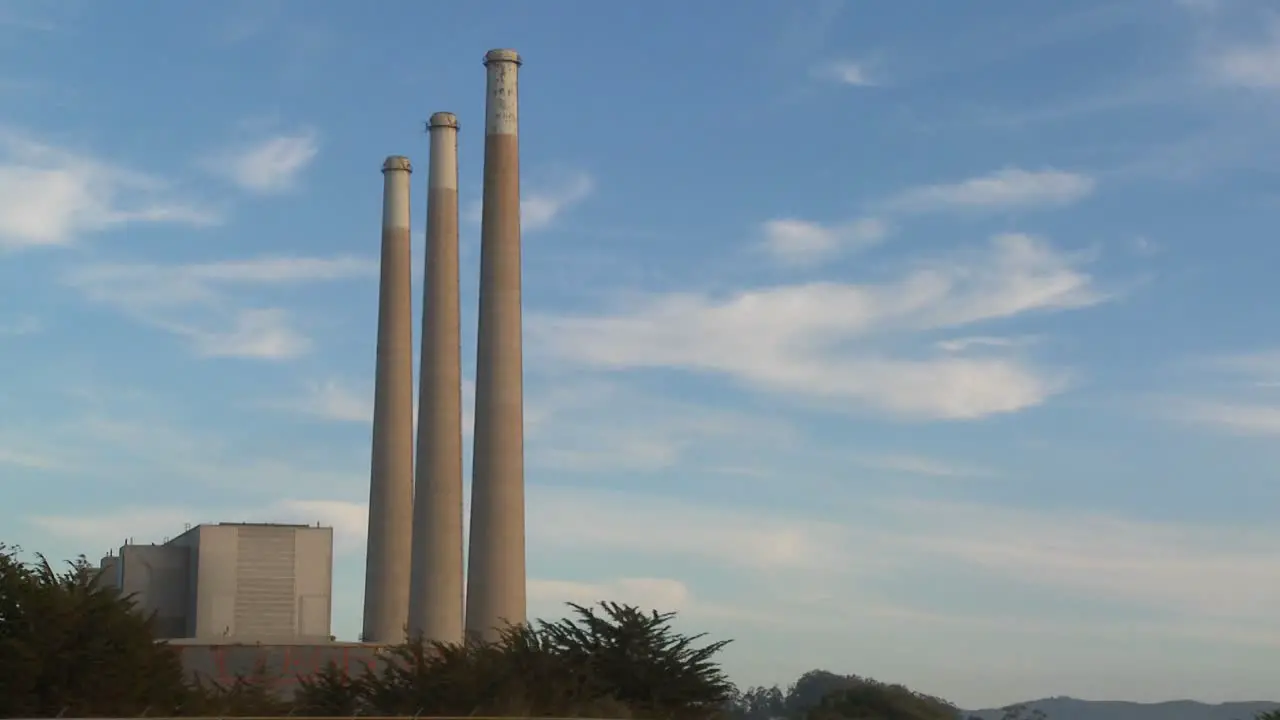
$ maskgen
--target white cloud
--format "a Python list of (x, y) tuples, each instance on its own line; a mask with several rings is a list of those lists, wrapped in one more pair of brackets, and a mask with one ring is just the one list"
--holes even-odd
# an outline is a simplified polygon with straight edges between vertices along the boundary
[(1011, 348), (1022, 347), (1036, 342), (1038, 338), (1034, 336), (1005, 337), (999, 336), (966, 336), (939, 341), (934, 345), (947, 353), (962, 353), (977, 348)]
[(992, 475), (991, 471), (981, 468), (971, 467), (927, 457), (907, 454), (894, 454), (890, 455), (870, 455), (856, 458), (856, 462), (870, 468), (902, 473), (935, 477), (982, 477)]
[[(1239, 525), (1201, 525), (1157, 522), (1107, 515), (916, 499), (832, 496), (823, 503), (829, 508), (858, 507), (860, 521), (838, 524), (788, 515), (784, 510), (750, 511), (726, 503), (702, 504), (637, 494), (534, 487), (530, 496), (530, 539), (543, 552), (565, 552), (587, 547), (616, 554), (624, 568), (627, 555), (695, 557), (754, 575), (763, 571), (790, 573), (792, 595), (809, 594), (813, 602), (823, 602), (823, 588), (833, 602), (843, 602), (851, 585), (870, 586), (882, 575), (926, 577), (941, 566), (968, 576), (967, 582), (986, 583), (992, 574), (1023, 584), (1054, 588), (1073, 597), (1108, 600), (1179, 615), (1165, 630), (1177, 625), (1224, 623), (1222, 628), (1262, 621), (1274, 635), (1280, 628), (1270, 611), (1280, 599), (1280, 560), (1266, 550), (1280, 540), (1273, 530)], [(925, 597), (899, 594), (890, 600), (903, 612), (927, 601)], [(1024, 617), (1036, 614), (1027, 607)]]
[(1259, 352), (1247, 353), (1218, 358), (1214, 361), (1214, 365), (1221, 369), (1259, 384), (1270, 386), (1280, 381), (1280, 350), (1268, 350)]
[(1280, 404), (1273, 404), (1202, 400), (1204, 401), (1187, 401), (1178, 405), (1180, 415), (1185, 419), (1195, 422), (1214, 426), (1231, 433), (1250, 436), (1280, 436)]
[(1176, 0), (1176, 4), (1191, 12), (1210, 13), (1214, 13), (1221, 9), (1224, 0)]
[(63, 280), (81, 292), (88, 300), (110, 306), (140, 321), (188, 338), (201, 356), (267, 359), (288, 359), (306, 353), (310, 346), (309, 340), (292, 326), (288, 312), (278, 307), (250, 308), (236, 306), (237, 295), (226, 291), (231, 287), (276, 287), (343, 279), (377, 277), (378, 265), (374, 260), (349, 256), (327, 258), (269, 257), (251, 260), (172, 265), (106, 263), (80, 267), (70, 272)]
[[(790, 423), (774, 417), (763, 417), (736, 409), (717, 409), (612, 382), (602, 382), (576, 374), (570, 379), (538, 383), (537, 390), (531, 394), (526, 415), (527, 463), (531, 468), (556, 470), (560, 473), (653, 472), (678, 467), (732, 465), (742, 461), (737, 441), (763, 443), (774, 448), (785, 448), (796, 440), (796, 432)], [(734, 440), (726, 448), (724, 440)]]
[(595, 185), (593, 178), (585, 173), (578, 173), (561, 183), (546, 189), (537, 190), (525, 194), (521, 201), (522, 227), (528, 230), (535, 231), (549, 226), (566, 210), (585, 199), (593, 192)]
[(1228, 388), (1212, 393), (1202, 393), (1198, 396), (1176, 398), (1162, 405), (1169, 415), (1180, 420), (1213, 427), (1232, 434), (1247, 436), (1280, 436), (1280, 395), (1270, 391), (1280, 387), (1280, 350), (1266, 350), (1214, 358), (1207, 365), (1215, 372), (1217, 380), (1228, 380)]
[(1090, 177), (1075, 173), (1051, 169), (1032, 171), (1015, 168), (1006, 168), (985, 176), (975, 177), (955, 183), (924, 186), (908, 190), (890, 199), (886, 204), (887, 209), (898, 212), (915, 213), (943, 211), (1019, 210), (1067, 206), (1090, 195), (1095, 187), (1095, 181)]
[(690, 590), (684, 582), (667, 578), (622, 578), (617, 580), (605, 582), (585, 582), (560, 580), (530, 579), (528, 583), (528, 594), (531, 604), (559, 609), (563, 604), (571, 602), (581, 605), (592, 605), (603, 600), (628, 604), (645, 609), (652, 609), (662, 612), (687, 610), (691, 600)]
[(297, 401), (273, 404), (285, 409), (289, 409), (319, 418), (344, 422), (371, 423), (373, 415), (373, 391), (358, 392), (339, 380), (329, 379), (322, 382), (309, 383), (303, 398)]
[(1280, 89), (1280, 22), (1272, 22), (1265, 40), (1249, 44), (1240, 44), (1222, 49), (1207, 58), (1207, 70), (1212, 78), (1223, 85), (1252, 89), (1269, 90)]
[(168, 329), (191, 338), (197, 355), (208, 357), (279, 360), (295, 358), (307, 353), (311, 347), (311, 341), (292, 326), (289, 313), (281, 308), (244, 309), (236, 313), (231, 327), (218, 331), (209, 331), (185, 325), (171, 324)]
[(73, 515), (39, 515), (29, 518), (31, 524), (57, 538), (76, 541), (91, 547), (117, 547), (127, 538), (140, 543), (158, 543), (179, 534), (189, 525), (218, 522), (263, 522), (320, 525), (334, 528), (335, 552), (352, 553), (364, 549), (367, 532), (367, 505), (363, 503), (328, 500), (306, 500), (284, 499), (256, 507), (223, 508), (212, 510), (170, 506), (166, 507), (125, 506), (89, 516)]
[(273, 518), (278, 522), (293, 522), (328, 526), (334, 529), (335, 552), (361, 553), (366, 545), (368, 522), (368, 508), (366, 503), (334, 500), (304, 500), (292, 499), (279, 502), (255, 515), (261, 518)]
[(317, 134), (309, 129), (290, 134), (283, 134), (229, 149), (215, 157), (207, 158), (203, 163), (207, 168), (231, 181), (246, 191), (258, 194), (275, 194), (289, 191), (295, 187), (301, 173), (311, 164), (319, 151)]
[(830, 258), (843, 251), (868, 247), (881, 242), (888, 233), (888, 227), (883, 221), (876, 218), (863, 218), (850, 222), (831, 226), (794, 218), (783, 218), (766, 221), (762, 249), (782, 264), (795, 267), (805, 267), (815, 265)]
[[(945, 570), (948, 582), (979, 590), (1009, 583), (1050, 589), (1064, 598), (1118, 603), (1152, 618), (1143, 632), (1214, 638), (1224, 642), (1280, 642), (1280, 626), (1272, 612), (1280, 597), (1280, 561), (1271, 550), (1280, 539), (1272, 528), (1238, 524), (1202, 525), (1144, 520), (1110, 515), (958, 502), (835, 494), (822, 500), (835, 517), (856, 513), (856, 520), (833, 522), (775, 508), (747, 509), (725, 499), (697, 502), (655, 495), (532, 485), (528, 497), (528, 537), (535, 556), (564, 559), (574, 553), (605, 553), (616, 573), (612, 579), (530, 579), (530, 601), (538, 606), (612, 599), (652, 608), (773, 619), (779, 624), (839, 631), (865, 610), (880, 619), (962, 625), (1011, 623), (1063, 632), (1086, 628), (1088, 623), (1057, 616), (1058, 610), (1001, 601), (986, 614), (936, 609), (936, 584), (924, 581)], [(320, 499), (284, 499), (252, 507), (196, 511), (182, 507), (110, 507), (87, 515), (36, 515), (28, 521), (51, 536), (108, 548), (128, 535), (146, 543), (177, 534), (186, 523), (219, 520), (319, 523), (334, 528), (336, 550), (352, 557), (362, 551), (367, 525), (367, 506), (363, 502)], [(733, 611), (700, 601), (707, 566), (736, 577), (756, 612)], [(682, 572), (655, 577), (635, 569), (662, 566), (677, 558)]]
[(1235, 523), (1226, 526), (1161, 523), (1100, 515), (1043, 512), (1004, 507), (912, 500), (897, 502), (897, 512), (913, 518), (914, 531), (908, 547), (1036, 584), (1061, 587), (1081, 595), (1139, 602), (1146, 606), (1202, 617), (1208, 616), (1239, 620), (1264, 619), (1275, 628), (1271, 610), (1280, 600), (1280, 561), (1268, 550), (1277, 540), (1273, 532)]
[(1047, 209), (1074, 204), (1093, 193), (1096, 183), (1092, 178), (1081, 174), (1051, 169), (1032, 171), (1015, 168), (1006, 168), (989, 174), (951, 183), (922, 186), (908, 189), (876, 204), (878, 217), (866, 217), (833, 226), (797, 218), (781, 218), (766, 222), (761, 248), (781, 264), (794, 267), (810, 267), (821, 263), (847, 250), (864, 248), (881, 242), (889, 232), (888, 217), (939, 212), (984, 212)]
[[(547, 184), (522, 191), (521, 208), (521, 224), (524, 231), (535, 232), (553, 225), (565, 212), (591, 195), (595, 188), (595, 179), (587, 172), (577, 172)], [(482, 202), (476, 201), (468, 206), (466, 215), (473, 222), (480, 222), (482, 217)]]
[(131, 224), (164, 223), (200, 226), (215, 224), (220, 221), (217, 213), (178, 197), (165, 180), (115, 165), (85, 154), (79, 154), (39, 142), (23, 134), (9, 130), (0, 130), (0, 251), (34, 247), (67, 245), (82, 236)]
[(850, 60), (837, 60), (818, 67), (815, 72), (819, 76), (848, 86), (866, 87), (874, 86), (881, 84), (874, 79), (866, 64)]
[(604, 552), (679, 557), (693, 557), (723, 565), (759, 571), (785, 571), (825, 569), (848, 562), (848, 556), (841, 556), (846, 530), (838, 525), (802, 518), (787, 517), (768, 512), (690, 505), (670, 497), (596, 491), (554, 486), (532, 486), (527, 490), (529, 545), (557, 552), (587, 548)]
[(158, 506), (125, 506), (92, 515), (37, 515), (27, 518), (30, 524), (56, 538), (75, 541), (87, 548), (115, 548), (129, 541), (141, 543), (157, 543), (182, 533), (185, 525), (201, 515), (187, 508)]
[(877, 284), (806, 283), (742, 291), (722, 299), (689, 292), (654, 296), (626, 312), (597, 316), (531, 314), (528, 324), (531, 350), (599, 369), (674, 368), (727, 375), (762, 389), (818, 400), (871, 407), (904, 416), (959, 419), (1015, 411), (1037, 404), (1066, 387), (1064, 374), (1038, 369), (1012, 355), (892, 354), (889, 348), (911, 336), (1032, 313), (1087, 307), (1107, 299), (1080, 268), (1080, 259), (1058, 252), (1046, 242), (1028, 235), (998, 235), (982, 252), (923, 265), (896, 281)]
[(43, 323), (36, 317), (28, 315), (24, 315), (9, 321), (0, 321), (0, 337), (13, 337), (24, 336), (38, 333), (43, 330)]
[(62, 464), (49, 457), (28, 451), (0, 446), (0, 466), (5, 465), (27, 469), (40, 470), (46, 470), (60, 468)]

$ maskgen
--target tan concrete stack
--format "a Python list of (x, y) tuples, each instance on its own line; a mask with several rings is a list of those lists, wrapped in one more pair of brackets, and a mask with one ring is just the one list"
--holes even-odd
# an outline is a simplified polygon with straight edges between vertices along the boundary
[(492, 639), (503, 623), (523, 623), (526, 619), (524, 477), (522, 377), (520, 183), (518, 127), (518, 72), (522, 59), (513, 50), (493, 50), (486, 54), (487, 83), (481, 241), (481, 266), (470, 531), (465, 624), (468, 635)]
[(458, 121), (452, 113), (435, 113), (429, 121), (430, 145), (427, 216), (414, 501), (412, 563), (409, 610), (409, 633), (429, 641), (458, 642), (463, 638), (463, 518), (461, 356), (459, 292), (458, 187)]
[(406, 157), (390, 156), (383, 164), (384, 189), (377, 349), (363, 633), (365, 642), (400, 642), (404, 637), (408, 606), (412, 513), (413, 474), (411, 253), (410, 248), (410, 163)]

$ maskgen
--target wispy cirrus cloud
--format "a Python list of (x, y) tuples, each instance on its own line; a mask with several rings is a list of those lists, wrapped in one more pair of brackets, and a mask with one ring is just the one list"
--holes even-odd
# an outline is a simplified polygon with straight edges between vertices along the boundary
[(909, 454), (860, 455), (854, 459), (855, 462), (869, 468), (903, 474), (943, 478), (980, 477), (992, 476), (992, 471), (984, 468), (969, 466), (925, 456)]
[(875, 87), (883, 84), (882, 80), (872, 71), (868, 63), (845, 59), (841, 59), (823, 63), (815, 67), (813, 71), (817, 77), (844, 85), (858, 87)]
[(1271, 349), (1217, 357), (1205, 364), (1210, 373), (1209, 378), (1215, 390), (1187, 394), (1167, 400), (1160, 405), (1165, 413), (1173, 418), (1241, 436), (1280, 436), (1280, 350)]
[(357, 390), (347, 383), (332, 378), (319, 382), (308, 383), (305, 394), (300, 398), (295, 400), (272, 402), (271, 407), (298, 412), (302, 414), (321, 419), (343, 422), (368, 423), (372, 421), (373, 413), (373, 393), (371, 388), (366, 391)]
[(591, 175), (584, 172), (579, 172), (556, 184), (527, 193), (521, 200), (522, 226), (530, 230), (539, 230), (551, 225), (563, 212), (590, 196), (595, 188), (595, 182)]
[(851, 221), (835, 223), (822, 223), (795, 217), (771, 219), (763, 224), (763, 239), (759, 246), (780, 265), (792, 268), (812, 268), (848, 251), (868, 248), (884, 240), (894, 222), (915, 215), (939, 213), (979, 213), (1045, 210), (1062, 208), (1083, 200), (1095, 191), (1096, 181), (1086, 174), (1051, 169), (1037, 170), (1007, 168), (955, 182), (912, 187), (870, 204), (869, 214)]
[(1024, 210), (1062, 207), (1084, 199), (1094, 191), (1096, 184), (1092, 178), (1082, 174), (1054, 169), (1028, 170), (1017, 168), (1005, 168), (986, 175), (974, 177), (953, 183), (934, 184), (909, 189), (889, 198), (883, 205), (888, 211), (900, 213), (924, 213), (950, 211), (962, 211), (966, 212)]
[(73, 151), (42, 142), (28, 134), (10, 129), (0, 129), (0, 251), (67, 245), (84, 236), (131, 224), (174, 224), (192, 226), (205, 226), (220, 223), (219, 212), (182, 196), (163, 178), (117, 165), (85, 153)]
[(0, 320), (0, 338), (7, 337), (15, 337), (35, 334), (41, 332), (45, 327), (38, 317), (28, 315), (24, 315), (8, 320)]
[(0, 446), (0, 465), (7, 465), (22, 468), (37, 470), (45, 470), (58, 468), (63, 465), (49, 456), (23, 449)]
[(318, 134), (313, 130), (305, 129), (293, 133), (281, 134), (252, 142), (232, 146), (203, 159), (202, 164), (205, 168), (228, 180), (247, 192), (263, 195), (278, 194), (292, 190), (297, 186), (300, 176), (319, 153)]
[[(1269, 612), (1280, 598), (1280, 560), (1265, 550), (1278, 540), (1274, 531), (1246, 526), (1163, 522), (1106, 514), (1039, 510), (1014, 506), (887, 496), (830, 499), (831, 504), (862, 508), (859, 522), (819, 520), (774, 509), (750, 509), (723, 502), (700, 502), (668, 496), (534, 484), (529, 489), (529, 539), (538, 554), (607, 553), (625, 567), (674, 557), (689, 565), (689, 573), (626, 582), (585, 580), (540, 582), (530, 588), (540, 601), (593, 601), (610, 596), (663, 609), (681, 609), (697, 593), (705, 567), (767, 585), (786, 577), (790, 604), (817, 610), (832, 600), (861, 600), (853, 587), (876, 587), (904, 613), (929, 605), (929, 593), (881, 583), (887, 576), (925, 578), (945, 567), (954, 582), (982, 585), (997, 577), (1023, 586), (1049, 588), (1075, 599), (1123, 603), (1143, 611), (1168, 630), (1222, 631), (1225, 642), (1251, 626), (1270, 642), (1280, 639), (1280, 626)], [(353, 556), (363, 547), (367, 526), (367, 506), (363, 501), (283, 498), (251, 508), (206, 510), (178, 507), (125, 506), (91, 514), (40, 514), (27, 521), (48, 534), (108, 546), (126, 536), (155, 540), (178, 533), (184, 524), (227, 519), (319, 523), (333, 527), (338, 551)], [(804, 616), (783, 613), (802, 625)], [(833, 616), (822, 615), (829, 630)]]
[(1067, 377), (1060, 372), (1036, 367), (1015, 353), (989, 347), (970, 353), (911, 351), (909, 340), (975, 326), (991, 320), (1088, 307), (1109, 299), (1082, 267), (1084, 258), (1061, 252), (1041, 238), (1018, 234), (997, 235), (983, 249), (925, 262), (895, 281), (873, 284), (818, 282), (757, 288), (719, 297), (693, 292), (656, 295), (611, 315), (532, 315), (529, 321), (530, 350), (603, 371), (661, 368), (725, 375), (763, 391), (840, 406), (869, 408), (899, 416), (941, 419), (964, 419), (1015, 411), (1036, 405), (1065, 388)]
[[(523, 230), (536, 232), (551, 226), (569, 210), (589, 197), (595, 191), (596, 181), (592, 175), (584, 171), (577, 171), (566, 173), (523, 190), (521, 202), (521, 221)], [(481, 221), (483, 208), (480, 200), (467, 205), (466, 216), (471, 222), (477, 223)]]
[(843, 252), (865, 248), (878, 244), (887, 236), (889, 229), (885, 222), (877, 218), (863, 218), (849, 222), (829, 225), (795, 218), (781, 218), (767, 221), (764, 225), (764, 236), (760, 248), (781, 264), (791, 267), (810, 267), (821, 263)]
[(234, 287), (278, 287), (318, 282), (377, 277), (378, 267), (376, 260), (351, 256), (319, 258), (277, 256), (256, 259), (173, 265), (104, 263), (74, 268), (63, 280), (89, 300), (115, 309), (139, 321), (187, 338), (198, 356), (280, 360), (296, 357), (309, 351), (309, 339), (293, 326), (289, 311), (278, 307), (245, 307), (228, 290)]
[(1275, 91), (1280, 88), (1280, 19), (1268, 18), (1262, 22), (1264, 30), (1261, 37), (1251, 41), (1238, 41), (1219, 45), (1205, 55), (1202, 61), (1203, 67), (1210, 79), (1222, 85), (1253, 90)]

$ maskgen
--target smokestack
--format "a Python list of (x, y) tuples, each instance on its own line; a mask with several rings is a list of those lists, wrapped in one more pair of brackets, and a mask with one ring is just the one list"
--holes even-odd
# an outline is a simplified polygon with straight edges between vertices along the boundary
[(430, 149), (417, 434), (409, 620), (409, 634), (431, 641), (456, 643), (463, 639), (463, 509), (459, 279), (457, 134), (459, 126), (454, 114), (442, 112), (433, 114), (429, 121)]
[(378, 327), (363, 636), (366, 642), (402, 642), (405, 636), (409, 588), (413, 479), (411, 267), (410, 252), (410, 161), (403, 156), (390, 156), (383, 162), (384, 187)]
[(484, 639), (494, 639), (503, 623), (520, 624), (526, 621), (526, 606), (521, 307), (521, 251), (517, 76), (521, 58), (514, 50), (492, 50), (486, 54), (487, 82), (479, 312), (469, 558), (466, 601), (466, 633)]

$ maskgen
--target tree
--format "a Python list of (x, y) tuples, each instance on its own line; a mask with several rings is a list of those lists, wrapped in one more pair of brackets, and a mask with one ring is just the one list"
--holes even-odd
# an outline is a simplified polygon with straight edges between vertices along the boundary
[(193, 682), (188, 691), (188, 700), (184, 708), (184, 714), (189, 715), (227, 717), (268, 717), (292, 714), (292, 703), (274, 690), (274, 681), (280, 679), (268, 669), (264, 661), (259, 661), (249, 673), (237, 675), (230, 683), (211, 682), (206, 684), (197, 679)]
[(571, 603), (575, 616), (556, 622), (541, 622), (539, 630), (553, 651), (568, 660), (577, 676), (587, 678), (594, 684), (594, 697), (614, 699), (641, 715), (677, 718), (706, 718), (718, 713), (732, 696), (734, 687), (713, 659), (730, 641), (717, 641), (701, 647), (695, 645), (704, 635), (684, 636), (670, 627), (676, 613), (644, 612), (635, 607), (602, 601), (599, 615), (594, 609)]
[(1031, 709), (1024, 703), (1017, 703), (1001, 708), (1002, 712), (1001, 720), (1046, 720), (1047, 716), (1041, 709), (1037, 708)]
[(958, 709), (944, 700), (913, 691), (904, 686), (881, 683), (871, 679), (850, 679), (854, 681), (847, 687), (828, 694), (820, 703), (807, 714), (808, 720), (955, 720), (958, 716)]
[(815, 669), (802, 674), (788, 689), (785, 702), (789, 718), (804, 718), (810, 710), (821, 704), (827, 697), (844, 690), (860, 686), (864, 681), (856, 676), (840, 675), (826, 670)]
[(753, 686), (744, 691), (736, 693), (729, 703), (728, 711), (731, 716), (748, 720), (772, 720), (789, 717), (786, 703), (787, 695), (775, 684), (769, 687)]
[(354, 717), (361, 714), (365, 706), (360, 679), (352, 677), (331, 660), (319, 673), (312, 677), (301, 677), (294, 698), (292, 711), (295, 715), (314, 717)]
[(37, 563), (24, 563), (18, 556), (18, 549), (0, 545), (0, 716), (115, 716), (173, 714), (180, 710), (189, 697), (180, 660), (168, 646), (155, 643), (151, 619), (135, 611), (133, 603), (114, 588), (99, 583), (97, 571), (82, 556), (61, 573), (54, 570), (44, 556), (37, 556)]
[[(719, 714), (733, 688), (712, 658), (727, 643), (719, 641), (698, 647), (701, 635), (685, 636), (670, 628), (674, 613), (646, 613), (634, 607), (605, 602), (598, 609), (570, 604), (574, 615), (563, 620), (506, 627), (496, 641), (446, 644), (411, 641), (391, 650), (392, 658), (380, 672), (368, 673), (353, 686), (360, 699), (354, 703), (369, 712), (387, 715), (491, 715), (537, 717), (655, 717), (700, 720)], [(338, 691), (330, 684), (324, 695), (333, 698)], [(317, 698), (323, 683), (316, 682), (314, 689)], [(337, 705), (336, 700), (327, 700), (320, 704)]]

